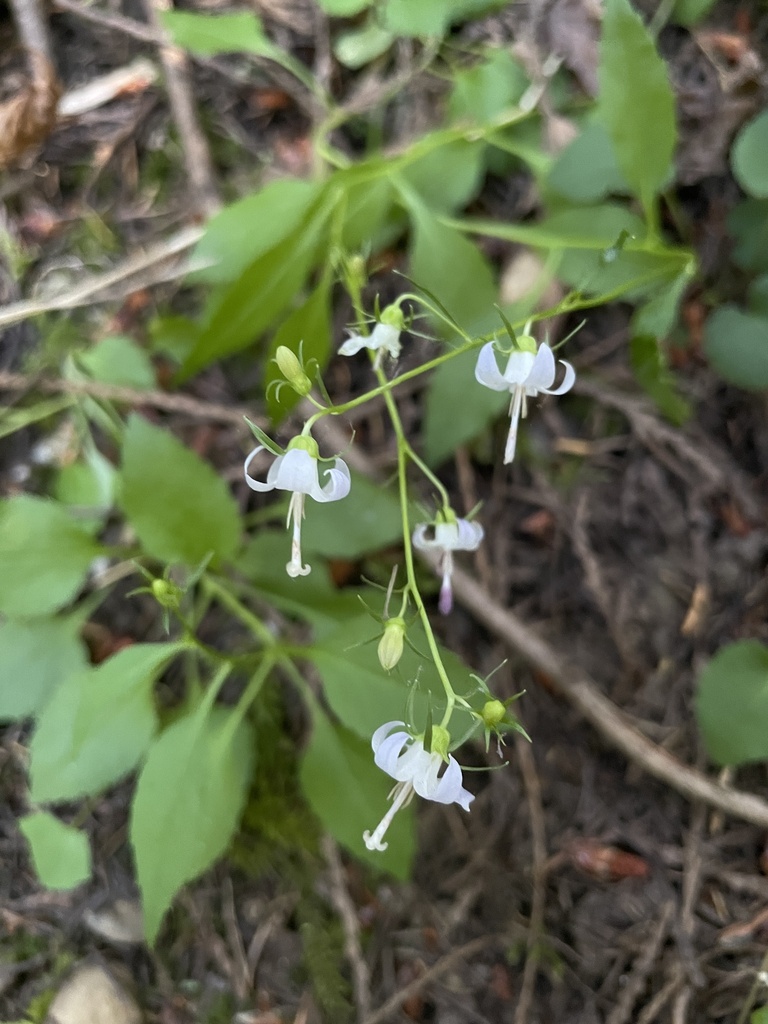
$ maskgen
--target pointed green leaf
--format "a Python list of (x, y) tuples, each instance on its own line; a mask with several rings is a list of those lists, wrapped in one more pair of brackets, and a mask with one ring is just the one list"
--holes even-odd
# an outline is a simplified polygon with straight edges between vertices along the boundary
[(214, 56), (221, 53), (248, 52), (261, 56), (272, 56), (277, 48), (266, 36), (260, 21), (253, 13), (247, 12), (214, 15), (173, 10), (160, 11), (162, 23), (176, 44), (202, 56)]
[(718, 651), (700, 675), (695, 707), (698, 723), (710, 756), (719, 765), (739, 765), (768, 758), (768, 647), (754, 640), (745, 640), (730, 644)]
[(756, 198), (763, 199), (768, 198), (768, 111), (763, 111), (745, 125), (740, 131), (735, 140), (732, 152), (732, 164), (734, 175), (745, 192)]
[(240, 722), (233, 732), (231, 728), (231, 711), (216, 709), (208, 713), (204, 707), (170, 725), (153, 744), (138, 781), (131, 814), (130, 832), (142, 897), (147, 941), (154, 944), (163, 916), (182, 885), (204, 872), (225, 851), (238, 824), (249, 787), (253, 761), (253, 733), (247, 722)]
[(750, 314), (732, 305), (725, 305), (714, 311), (706, 322), (704, 332), (704, 351), (712, 366), (729, 382), (749, 390), (763, 390), (768, 388), (768, 317)]
[(124, 438), (122, 477), (122, 505), (146, 552), (161, 561), (197, 565), (211, 551), (218, 560), (232, 558), (240, 543), (241, 525), (237, 506), (226, 484), (209, 465), (175, 439), (169, 431), (152, 425), (138, 414), (129, 419)]
[(669, 175), (676, 139), (674, 97), (664, 62), (657, 52), (653, 39), (628, 0), (606, 0), (600, 54), (599, 78), (600, 82), (599, 109), (611, 139), (618, 164), (626, 181), (640, 198), (647, 215)]
[(117, 781), (134, 768), (144, 753), (156, 729), (156, 716), (152, 689), (155, 678), (168, 661), (183, 648), (177, 644), (137, 644), (119, 652), (97, 667), (89, 667), (63, 680), (41, 713), (30, 746), (31, 798), (37, 802), (64, 801), (99, 792)]
[(23, 495), (0, 502), (0, 612), (14, 616), (40, 616), (59, 609), (71, 601), (81, 587), (91, 562), (102, 550), (83, 528), (77, 525), (62, 506), (46, 499)]
[(66, 825), (53, 815), (40, 811), (21, 818), (18, 826), (30, 845), (33, 863), (39, 879), (48, 889), (61, 890), (72, 889), (90, 878), (91, 870), (90, 849), (87, 836), (77, 829)]
[(34, 714), (41, 709), (55, 688), (71, 675), (85, 669), (87, 665), (85, 647), (79, 635), (81, 622), (77, 616), (64, 618), (18, 621), (10, 620), (0, 623), (0, 719), (21, 719)]

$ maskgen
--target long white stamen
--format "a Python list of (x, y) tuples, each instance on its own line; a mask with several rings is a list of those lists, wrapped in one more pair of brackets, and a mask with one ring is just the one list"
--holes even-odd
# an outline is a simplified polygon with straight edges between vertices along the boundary
[(518, 428), (524, 394), (524, 388), (519, 385), (515, 387), (510, 407), (510, 412), (511, 422), (505, 450), (504, 461), (504, 465), (513, 461), (515, 453)]
[(372, 834), (368, 831), (364, 832), (363, 837), (367, 850), (384, 852), (388, 847), (388, 843), (381, 842), (396, 813), (409, 802), (413, 795), (414, 790), (411, 782), (400, 782), (393, 790), (394, 798), (391, 806)]
[(291, 560), (286, 566), (286, 571), (290, 577), (305, 576), (311, 572), (311, 566), (302, 564), (301, 547), (301, 523), (304, 513), (305, 494), (298, 492), (293, 492), (290, 501), (286, 526), (293, 522), (293, 529), (291, 551)]
[(442, 580), (439, 597), (438, 607), (441, 614), (445, 615), (449, 614), (452, 609), (452, 584), (453, 556), (452, 551), (446, 550), (443, 555), (442, 562)]

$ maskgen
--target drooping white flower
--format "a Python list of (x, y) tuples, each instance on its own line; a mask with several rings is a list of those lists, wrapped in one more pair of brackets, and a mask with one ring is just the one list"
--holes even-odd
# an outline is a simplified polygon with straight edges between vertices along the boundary
[[(321, 468), (317, 444), (312, 438), (302, 435), (292, 440), (284, 454), (277, 456), (268, 471), (266, 481), (260, 482), (249, 475), (249, 467), (258, 453), (266, 449), (264, 445), (257, 446), (246, 458), (244, 466), (245, 481), (251, 489), (261, 492), (277, 489), (292, 492), (285, 526), (293, 525), (291, 560), (286, 566), (287, 574), (293, 578), (308, 575), (312, 567), (302, 564), (301, 547), (301, 522), (304, 516), (305, 495), (319, 502), (338, 501), (349, 493), (351, 481), (348, 467), (342, 459), (336, 458), (332, 466)], [(320, 473), (328, 478), (324, 485), (320, 483)]]
[(569, 363), (563, 360), (559, 361), (565, 370), (561, 385), (553, 387), (557, 372), (555, 357), (548, 344), (542, 343), (536, 351), (536, 340), (524, 334), (516, 340), (520, 347), (509, 354), (506, 368), (502, 374), (499, 370), (493, 341), (487, 344), (480, 350), (475, 370), (476, 381), (495, 391), (508, 390), (511, 394), (510, 412), (511, 422), (505, 450), (504, 464), (512, 462), (515, 452), (519, 419), (527, 415), (527, 399), (540, 393), (560, 395), (570, 390), (575, 382), (575, 371)]
[(379, 366), (384, 353), (389, 354), (394, 360), (398, 357), (401, 349), (400, 334), (404, 327), (404, 319), (401, 309), (396, 305), (390, 305), (384, 309), (370, 334), (365, 336), (357, 332), (351, 332), (349, 337), (342, 345), (339, 350), (339, 354), (346, 356), (352, 356), (364, 348), (376, 352), (374, 366)]
[(440, 552), (439, 571), (443, 574), (438, 606), (441, 614), (448, 614), (452, 608), (452, 591), (453, 551), (458, 550), (472, 551), (478, 549), (485, 532), (480, 524), (456, 517), (446, 520), (445, 513), (439, 513), (440, 517), (435, 523), (418, 525), (414, 530), (412, 541), (415, 548), (427, 551), (432, 550)]
[[(475, 796), (464, 788), (461, 768), (453, 756), (441, 753), (435, 749), (430, 752), (425, 749), (423, 737), (415, 737), (405, 730), (403, 721), (392, 721), (376, 729), (371, 741), (375, 764), (393, 778), (397, 783), (390, 794), (392, 804), (373, 833), (366, 831), (363, 836), (367, 849), (385, 851), (388, 844), (382, 840), (397, 811), (408, 804), (415, 793), (423, 798), (444, 804), (459, 803), (467, 812)], [(449, 737), (446, 730), (436, 725), (433, 729), (433, 742), (439, 732), (446, 748)]]

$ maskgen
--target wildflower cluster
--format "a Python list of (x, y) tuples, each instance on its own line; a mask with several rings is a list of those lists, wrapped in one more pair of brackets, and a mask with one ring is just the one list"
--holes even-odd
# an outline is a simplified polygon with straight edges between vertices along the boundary
[[(399, 378), (388, 379), (385, 371), (397, 363), (402, 351), (401, 335), (407, 325), (400, 306), (405, 296), (376, 315), (371, 324), (361, 313), (359, 289), (350, 289), (361, 319), (338, 352), (348, 358), (367, 351), (379, 387), (342, 405), (332, 405), (321, 381), (314, 396), (313, 369), (283, 345), (278, 348), (275, 360), (286, 384), (317, 408), (284, 450), (253, 424), (249, 424), (260, 443), (246, 456), (244, 467), (245, 481), (255, 491), (283, 490), (290, 494), (286, 526), (292, 530), (291, 557), (285, 568), (290, 577), (306, 576), (312, 569), (302, 558), (301, 533), (307, 495), (317, 502), (335, 502), (350, 494), (351, 472), (342, 457), (322, 458), (311, 430), (323, 415), (343, 413), (377, 395), (383, 395), (397, 439), (406, 577), (398, 612), (389, 614), (397, 570), (392, 575), (382, 616), (373, 613), (381, 624), (377, 653), (382, 668), (389, 673), (397, 668), (408, 640), (408, 609), (412, 606), (422, 625), (444, 692), (445, 704), (441, 722), (433, 725), (431, 714), (424, 730), (402, 721), (387, 722), (376, 730), (371, 740), (375, 764), (395, 781), (389, 809), (373, 832), (365, 831), (364, 840), (368, 850), (386, 850), (384, 837), (397, 811), (411, 802), (414, 794), (444, 804), (457, 803), (467, 812), (474, 797), (463, 785), (462, 770), (450, 751), (458, 745), (449, 728), (455, 710), (468, 714), (473, 722), (459, 742), (478, 727), (484, 731), (487, 746), (493, 734), (499, 743), (505, 730), (524, 731), (506, 703), (495, 698), (484, 681), (478, 680), (474, 693), (481, 696), (483, 705), (474, 707), (467, 698), (457, 695), (444, 667), (414, 572), (413, 550), (434, 556), (441, 581), (437, 605), (441, 615), (449, 615), (453, 606), (452, 578), (455, 552), (477, 550), (484, 539), (483, 527), (470, 514), (462, 519), (452, 508), (445, 487), (415, 452), (405, 436), (392, 393)], [(493, 391), (510, 391), (510, 425), (503, 462), (514, 460), (520, 419), (528, 414), (528, 401), (540, 394), (561, 395), (571, 389), (576, 378), (572, 366), (561, 359), (562, 377), (557, 385), (558, 365), (548, 343), (537, 344), (527, 329), (518, 337), (505, 319), (509, 344), (503, 345), (495, 336), (490, 340), (465, 338), (470, 349), (482, 342), (475, 367), (475, 381)], [(411, 525), (405, 483), (405, 470), (409, 463), (419, 468), (440, 496), (438, 507), (432, 519)], [(506, 359), (504, 371), (499, 369), (498, 357)], [(262, 456), (272, 457), (268, 469)]]

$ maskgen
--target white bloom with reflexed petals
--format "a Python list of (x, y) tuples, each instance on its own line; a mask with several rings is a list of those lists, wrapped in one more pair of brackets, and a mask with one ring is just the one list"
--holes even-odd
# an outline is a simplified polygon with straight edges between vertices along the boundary
[(390, 794), (391, 806), (373, 833), (366, 831), (363, 836), (367, 849), (383, 851), (388, 847), (383, 838), (397, 811), (408, 804), (415, 793), (425, 799), (445, 804), (458, 803), (467, 812), (475, 796), (464, 788), (461, 768), (451, 755), (447, 755), (447, 763), (438, 751), (426, 751), (422, 738), (415, 737), (405, 730), (403, 721), (392, 721), (376, 730), (371, 741), (375, 764), (393, 778), (397, 783)]
[(523, 335), (517, 342), (529, 344), (514, 351), (509, 355), (506, 368), (502, 374), (498, 367), (494, 342), (487, 343), (480, 351), (475, 370), (476, 381), (495, 391), (508, 390), (511, 394), (510, 412), (511, 422), (505, 450), (504, 464), (512, 462), (515, 453), (519, 419), (527, 415), (527, 399), (541, 393), (553, 395), (562, 395), (572, 388), (575, 381), (575, 371), (569, 363), (563, 360), (559, 360), (564, 369), (564, 377), (559, 387), (553, 387), (557, 373), (557, 364), (551, 348), (544, 342), (535, 352), (535, 340)]
[(440, 553), (439, 571), (443, 574), (438, 605), (441, 614), (448, 614), (452, 607), (452, 591), (453, 551), (458, 550), (472, 551), (478, 549), (485, 532), (480, 524), (458, 518), (453, 521), (439, 521), (433, 524), (421, 524), (414, 530), (412, 541), (415, 548), (426, 551), (434, 550)]
[[(293, 525), (291, 560), (286, 566), (287, 575), (294, 577), (307, 575), (311, 570), (311, 566), (302, 564), (301, 547), (301, 522), (304, 516), (304, 502), (307, 495), (319, 502), (335, 501), (348, 496), (351, 482), (349, 469), (343, 460), (336, 458), (332, 466), (321, 468), (318, 458), (311, 450), (317, 444), (310, 438), (296, 438), (293, 443), (300, 440), (306, 443), (306, 447), (291, 447), (282, 455), (277, 456), (269, 469), (265, 482), (258, 481), (249, 475), (249, 467), (256, 456), (266, 448), (262, 445), (257, 446), (246, 458), (244, 466), (245, 481), (252, 490), (262, 492), (278, 489), (292, 492), (288, 512), (286, 526)], [(321, 473), (328, 478), (324, 484), (319, 483)]]
[(392, 304), (382, 311), (369, 335), (364, 335), (356, 331), (350, 333), (350, 337), (342, 345), (339, 350), (339, 354), (346, 356), (352, 356), (364, 348), (376, 353), (373, 367), (380, 367), (384, 353), (389, 354), (393, 359), (397, 359), (401, 351), (400, 334), (405, 326), (405, 319), (401, 310), (397, 304)]

